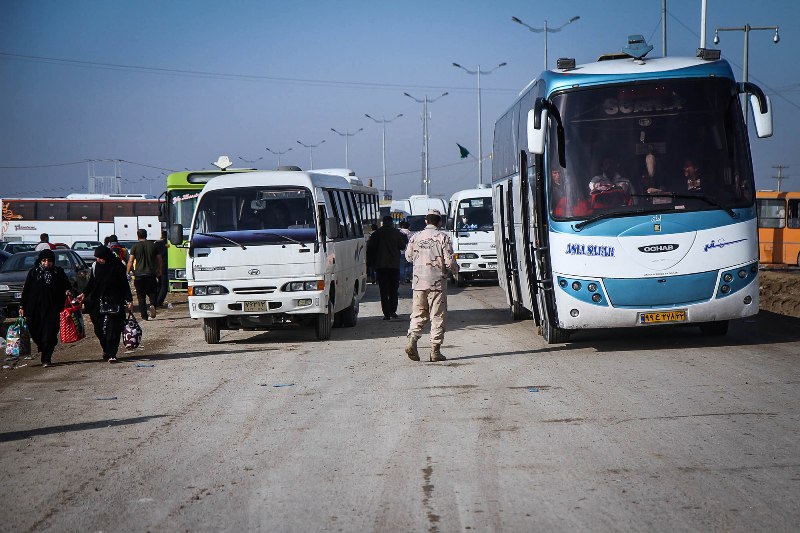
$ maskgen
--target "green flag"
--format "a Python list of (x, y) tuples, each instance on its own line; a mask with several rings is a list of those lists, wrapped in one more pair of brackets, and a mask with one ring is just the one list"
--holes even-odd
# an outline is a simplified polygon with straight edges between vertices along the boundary
[(462, 159), (468, 157), (470, 154), (468, 150), (464, 147), (461, 145), (457, 143), (460, 152), (460, 156)]

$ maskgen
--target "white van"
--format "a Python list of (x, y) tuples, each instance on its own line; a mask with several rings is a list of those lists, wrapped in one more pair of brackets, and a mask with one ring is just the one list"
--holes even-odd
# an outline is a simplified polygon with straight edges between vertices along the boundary
[(456, 284), (462, 288), (467, 282), (477, 279), (497, 279), (497, 259), (492, 204), (492, 191), (489, 187), (459, 191), (453, 194), (450, 200), (448, 212), (447, 228), (450, 232), (456, 261), (459, 266), (459, 271), (454, 277)]
[(433, 208), (440, 211), (444, 218), (447, 213), (447, 204), (445, 200), (441, 198), (431, 197), (427, 195), (413, 195), (406, 199), (393, 200), (391, 206), (391, 213), (404, 213), (406, 219), (411, 226), (411, 231), (419, 231), (425, 228), (424, 216)]
[[(209, 181), (198, 198), (189, 239), (187, 273), (190, 317), (202, 320), (206, 343), (219, 343), (221, 329), (269, 329), (293, 324), (314, 327), (318, 340), (329, 339), (333, 325), (354, 326), (358, 317), (359, 303), (366, 289), (364, 214), (378, 218), (378, 189), (363, 187), (358, 179), (316, 171), (303, 172), (295, 169), (218, 176)], [(177, 223), (170, 228), (170, 242), (182, 241), (182, 226)]]

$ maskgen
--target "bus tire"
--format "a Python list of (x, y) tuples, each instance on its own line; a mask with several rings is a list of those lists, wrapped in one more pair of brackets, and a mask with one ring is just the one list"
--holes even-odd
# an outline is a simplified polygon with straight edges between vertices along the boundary
[(705, 336), (721, 336), (727, 334), (729, 324), (729, 320), (721, 320), (723, 321), (705, 322), (699, 324), (700, 332)]
[(540, 304), (541, 327), (541, 334), (547, 344), (559, 344), (568, 342), (569, 338), (569, 332), (553, 324), (553, 317), (551, 317), (547, 309), (546, 302), (546, 297), (544, 291), (540, 290), (539, 296), (538, 300)]
[(467, 281), (463, 274), (459, 273), (456, 273), (453, 275), (454, 281), (457, 287), (462, 288), (466, 286), (467, 285)]
[(316, 339), (322, 341), (330, 339), (334, 316), (332, 302), (329, 301), (326, 313), (321, 313), (316, 316), (315, 328)]
[(515, 321), (523, 320), (529, 318), (529, 312), (518, 302), (513, 302), (510, 307), (512, 318)]
[(204, 318), (203, 321), (203, 329), (205, 340), (207, 344), (218, 344), (220, 340), (220, 319), (216, 318)]
[(352, 327), (356, 326), (358, 318), (359, 312), (359, 302), (354, 293), (351, 303), (348, 307), (341, 311), (341, 327)]

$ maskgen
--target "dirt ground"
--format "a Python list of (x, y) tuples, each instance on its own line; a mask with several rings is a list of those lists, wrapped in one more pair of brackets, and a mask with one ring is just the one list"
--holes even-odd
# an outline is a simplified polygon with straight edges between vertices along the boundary
[(800, 318), (800, 270), (762, 270), (760, 274), (761, 279), (760, 286), (760, 309), (769, 311), (779, 314)]

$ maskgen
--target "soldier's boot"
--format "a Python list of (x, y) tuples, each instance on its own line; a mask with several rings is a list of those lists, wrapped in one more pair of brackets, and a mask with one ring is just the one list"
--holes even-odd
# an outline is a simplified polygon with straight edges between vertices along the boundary
[(417, 346), (418, 337), (413, 336), (409, 334), (407, 343), (405, 348), (405, 352), (412, 361), (419, 361), (420, 358)]
[(441, 344), (433, 344), (430, 356), (430, 361), (433, 362), (445, 361), (446, 357), (441, 353)]

